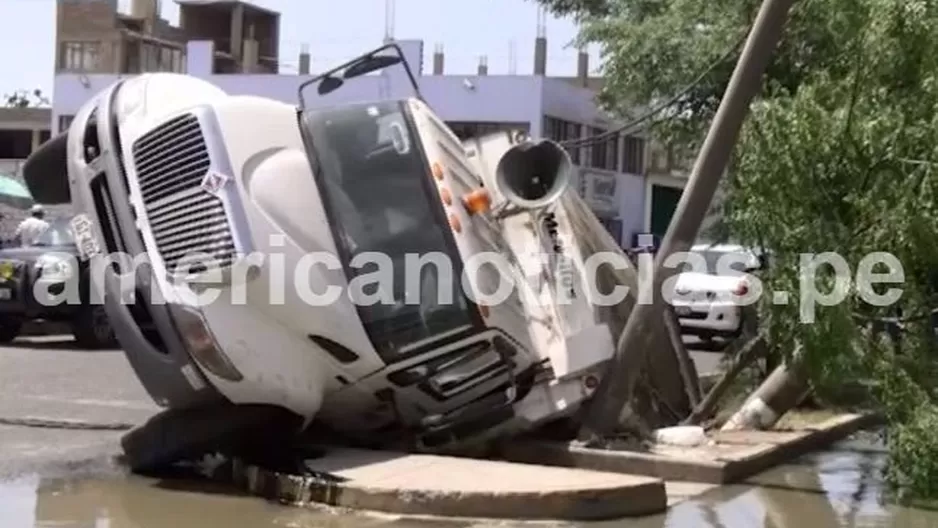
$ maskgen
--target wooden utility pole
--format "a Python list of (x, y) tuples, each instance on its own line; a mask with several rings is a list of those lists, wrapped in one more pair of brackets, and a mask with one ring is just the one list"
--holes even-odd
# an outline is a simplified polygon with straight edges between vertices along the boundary
[(731, 155), (752, 100), (761, 89), (762, 77), (778, 43), (794, 0), (764, 0), (702, 147), (655, 261), (653, 280), (654, 302), (649, 304), (637, 303), (619, 337), (616, 351), (583, 419), (580, 440), (591, 441), (615, 432), (624, 406), (631, 400), (638, 374), (637, 370), (625, 366), (636, 363), (629, 356), (636, 353), (647, 354), (657, 334), (663, 332), (663, 308), (661, 304), (661, 284), (675, 270), (668, 270), (662, 265), (670, 254), (689, 250), (706, 215)]

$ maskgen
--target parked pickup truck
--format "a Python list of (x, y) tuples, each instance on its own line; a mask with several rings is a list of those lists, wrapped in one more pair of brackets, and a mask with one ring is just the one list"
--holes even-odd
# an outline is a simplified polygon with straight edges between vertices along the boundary
[[(30, 246), (0, 248), (0, 343), (12, 342), (19, 335), (25, 323), (33, 321), (62, 322), (69, 324), (78, 346), (89, 349), (112, 348), (118, 346), (102, 304), (89, 303), (88, 293), (90, 280), (87, 263), (80, 263), (76, 257), (78, 251), (67, 219), (53, 221), (50, 228)], [(63, 297), (70, 283), (78, 287), (81, 302), (70, 303)]]

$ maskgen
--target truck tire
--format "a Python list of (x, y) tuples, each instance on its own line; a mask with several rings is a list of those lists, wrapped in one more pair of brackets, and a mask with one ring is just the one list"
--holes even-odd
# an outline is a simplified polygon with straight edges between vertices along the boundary
[(163, 411), (126, 433), (121, 439), (125, 462), (134, 473), (153, 473), (179, 462), (193, 459), (215, 452), (238, 455), (259, 447), (265, 440), (282, 449), (297, 432), (302, 421), (298, 416), (282, 408), (272, 406), (224, 404), (220, 405), (177, 410), (171, 409)]
[(81, 307), (71, 323), (72, 332), (79, 347), (87, 349), (117, 348), (118, 344), (115, 334), (109, 322), (103, 305), (90, 305)]
[(0, 343), (10, 343), (19, 336), (23, 325), (23, 323), (19, 321), (0, 321)]

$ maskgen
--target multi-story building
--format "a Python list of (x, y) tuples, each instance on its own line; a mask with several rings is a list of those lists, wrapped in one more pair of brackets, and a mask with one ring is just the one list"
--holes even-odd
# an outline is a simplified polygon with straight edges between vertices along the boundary
[[(180, 7), (180, 26), (173, 27), (159, 17), (158, 0), (135, 0), (131, 15), (118, 14), (116, 0), (59, 0), (58, 66), (55, 79), (54, 122), (60, 131), (89, 98), (121, 76), (146, 71), (179, 71), (203, 78), (234, 94), (251, 94), (297, 103), (299, 85), (310, 77), (310, 54), (300, 53), (299, 73), (279, 74), (279, 14), (237, 0), (176, 0)], [(554, 77), (547, 75), (547, 40), (543, 34), (536, 39), (533, 66), (529, 75), (491, 75), (483, 58), (475, 75), (446, 75), (442, 49), (436, 49), (429, 73), (424, 69), (424, 42), (416, 40), (397, 41), (413, 70), (424, 98), (458, 135), (467, 137), (505, 128), (523, 128), (533, 135), (562, 141), (601, 136), (602, 141), (568, 150), (579, 169), (574, 182), (612, 234), (624, 246), (629, 246), (637, 233), (658, 229), (673, 210), (673, 197), (647, 178), (649, 151), (643, 136), (606, 133), (617, 129), (617, 122), (599, 108), (595, 99), (600, 80), (589, 76), (588, 54), (580, 52), (576, 77)], [(321, 105), (368, 99), (402, 98), (412, 90), (403, 69), (393, 67), (380, 75), (363, 76), (347, 84), (345, 88), (310, 103)]]
[(0, 109), (0, 174), (7, 175), (17, 175), (22, 164), (34, 149), (50, 138), (50, 125), (52, 121), (52, 108), (32, 108), (6, 107)]
[[(224, 0), (191, 0), (180, 5), (180, 25), (174, 26), (160, 16), (161, 9), (160, 0), (132, 0), (130, 14), (119, 12), (117, 0), (57, 0), (56, 75), (69, 76), (86, 88), (90, 86), (90, 76), (132, 75), (143, 72), (186, 72), (186, 45), (191, 40), (211, 40), (214, 44), (213, 71), (223, 74), (240, 73), (277, 73), (279, 34), (279, 14), (247, 3)], [(57, 130), (67, 127), (69, 116), (58, 114)]]
[[(21, 166), (30, 154), (51, 136), (52, 109), (48, 107), (0, 107), (0, 176), (21, 179)], [(0, 199), (0, 240), (5, 240), (11, 237), (16, 226), (27, 214), (21, 207), (6, 203)], [(68, 206), (50, 206), (52, 216), (66, 215), (71, 211)]]

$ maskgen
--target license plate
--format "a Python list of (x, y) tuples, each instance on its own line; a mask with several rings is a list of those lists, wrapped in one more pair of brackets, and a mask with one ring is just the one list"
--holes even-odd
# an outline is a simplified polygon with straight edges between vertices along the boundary
[(12, 297), (12, 290), (8, 288), (0, 288), (0, 300), (10, 300)]
[(100, 253), (101, 250), (94, 232), (94, 223), (86, 214), (78, 214), (71, 221), (72, 230), (75, 238), (75, 242), (81, 257), (86, 260)]
[(686, 306), (675, 306), (674, 309), (677, 316), (681, 317), (685, 317), (691, 315), (692, 311), (690, 307)]

